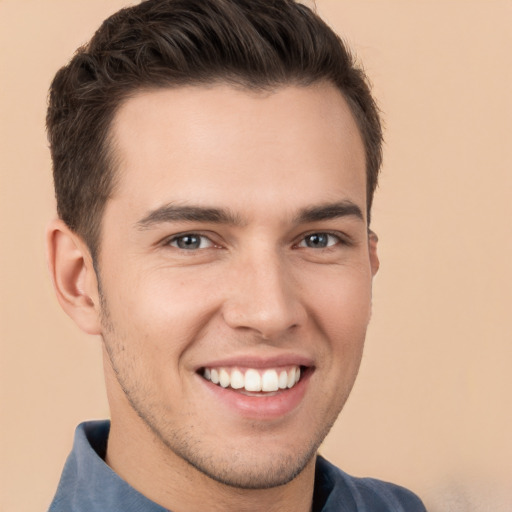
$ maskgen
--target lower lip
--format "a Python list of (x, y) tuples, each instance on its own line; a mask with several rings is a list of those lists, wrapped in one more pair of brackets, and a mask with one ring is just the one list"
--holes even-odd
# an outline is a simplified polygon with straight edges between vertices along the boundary
[(201, 380), (210, 393), (232, 410), (238, 414), (249, 419), (270, 420), (282, 417), (290, 413), (299, 406), (305, 394), (312, 370), (308, 369), (297, 384), (293, 388), (279, 391), (272, 394), (259, 395), (253, 396), (247, 395), (229, 388), (224, 388), (213, 383), (198, 375)]

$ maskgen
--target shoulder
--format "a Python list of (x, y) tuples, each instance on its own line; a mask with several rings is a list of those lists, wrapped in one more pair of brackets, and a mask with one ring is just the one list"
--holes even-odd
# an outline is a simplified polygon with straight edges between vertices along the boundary
[(315, 500), (321, 501), (321, 507), (315, 506), (315, 512), (333, 512), (337, 511), (356, 512), (426, 512), (426, 509), (419, 497), (409, 490), (401, 486), (372, 478), (364, 478), (354, 477), (349, 475), (319, 456), (317, 462), (317, 471), (315, 485)]

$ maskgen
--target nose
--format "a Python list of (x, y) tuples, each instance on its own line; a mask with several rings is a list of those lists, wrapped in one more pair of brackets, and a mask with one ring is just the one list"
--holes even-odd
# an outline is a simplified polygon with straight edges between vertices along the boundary
[(232, 329), (251, 331), (266, 339), (274, 340), (303, 324), (306, 317), (306, 311), (299, 295), (299, 286), (292, 274), (290, 267), (282, 261), (278, 254), (269, 253), (241, 259), (230, 274), (227, 295), (223, 307), (223, 314), (224, 320)]

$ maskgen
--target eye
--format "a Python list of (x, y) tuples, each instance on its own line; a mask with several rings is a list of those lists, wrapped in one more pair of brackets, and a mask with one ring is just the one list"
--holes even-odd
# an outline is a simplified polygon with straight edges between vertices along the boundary
[(328, 233), (321, 232), (319, 233), (313, 233), (308, 235), (304, 237), (298, 245), (300, 247), (305, 247), (317, 249), (321, 249), (333, 246), (341, 242), (338, 236)]
[(199, 234), (193, 233), (188, 233), (186, 234), (178, 235), (169, 240), (168, 245), (184, 250), (196, 250), (209, 248), (214, 246), (213, 242), (207, 237)]

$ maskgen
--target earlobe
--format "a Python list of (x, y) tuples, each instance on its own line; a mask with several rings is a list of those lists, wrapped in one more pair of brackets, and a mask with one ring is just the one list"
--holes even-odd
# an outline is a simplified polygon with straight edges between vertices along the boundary
[(378, 242), (378, 237), (373, 231), (369, 230), (368, 238), (369, 250), (370, 263), (372, 274), (372, 276), (375, 276), (380, 266), (380, 262), (378, 256), (377, 248)]
[(75, 233), (60, 219), (56, 219), (48, 225), (46, 238), (47, 246), (47, 260), (58, 301), (64, 310), (84, 332), (91, 334), (100, 334), (101, 330), (99, 297), (97, 280), (90, 252), (82, 239)]

